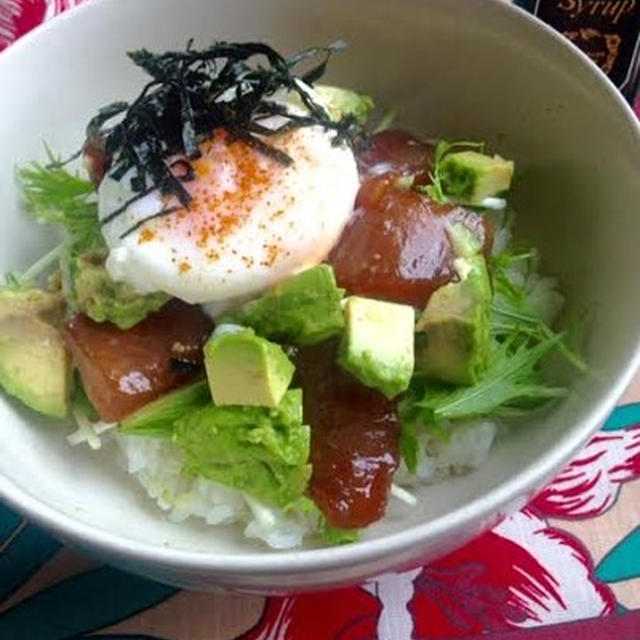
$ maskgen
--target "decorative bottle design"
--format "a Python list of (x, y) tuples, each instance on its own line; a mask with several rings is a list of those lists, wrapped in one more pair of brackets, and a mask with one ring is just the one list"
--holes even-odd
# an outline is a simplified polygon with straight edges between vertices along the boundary
[(516, 4), (525, 8), (559, 31), (581, 49), (604, 71), (630, 102), (634, 99), (638, 87), (640, 55), (640, 0), (516, 0)]

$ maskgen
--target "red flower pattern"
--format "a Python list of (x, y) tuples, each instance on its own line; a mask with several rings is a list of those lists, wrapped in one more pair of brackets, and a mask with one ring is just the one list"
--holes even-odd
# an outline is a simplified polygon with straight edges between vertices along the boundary
[(80, 4), (84, 0), (0, 0), (0, 51), (7, 47), (14, 41), (44, 21)]
[(382, 576), (363, 588), (354, 588), (319, 594), (307, 594), (284, 598), (271, 598), (258, 625), (238, 640), (296, 640), (303, 637), (309, 640), (395, 640), (461, 638), (477, 634), (544, 625), (609, 614), (615, 609), (615, 599), (609, 587), (595, 580), (591, 559), (579, 542), (564, 532), (551, 528), (534, 514), (525, 510), (505, 519), (499, 526), (460, 549), (427, 566), (407, 572)]
[(377, 623), (383, 606), (379, 599), (362, 588), (355, 587), (328, 592), (313, 593), (292, 597), (273, 597), (268, 600), (261, 618), (256, 626), (237, 640), (330, 640), (372, 640), (377, 638)]
[(592, 559), (578, 540), (560, 529), (549, 526), (542, 517), (589, 518), (602, 514), (613, 504), (622, 484), (640, 477), (640, 424), (623, 429), (597, 433), (581, 452), (527, 508), (504, 520), (496, 527), (465, 546), (427, 566), (403, 573), (381, 576), (369, 585), (327, 593), (270, 599), (259, 624), (238, 640), (295, 640), (300, 637), (316, 640), (395, 640), (459, 638), (490, 632), (506, 631), (607, 615), (614, 611), (616, 604), (612, 590), (594, 577)]
[(542, 516), (561, 518), (592, 518), (605, 512), (615, 501), (622, 484), (640, 477), (640, 423), (623, 430), (603, 431), (595, 435), (576, 458), (556, 477), (554, 481), (535, 498), (530, 507)]

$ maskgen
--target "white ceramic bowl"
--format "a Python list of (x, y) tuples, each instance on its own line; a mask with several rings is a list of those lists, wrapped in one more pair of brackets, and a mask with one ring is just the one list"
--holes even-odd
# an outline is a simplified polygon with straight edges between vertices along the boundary
[(505, 156), (515, 159), (522, 176), (515, 191), (520, 231), (541, 249), (547, 270), (559, 275), (573, 305), (586, 306), (592, 314), (587, 346), (590, 374), (574, 382), (570, 396), (546, 417), (527, 425), (496, 446), (487, 464), (474, 474), (421, 490), (415, 510), (400, 510), (365, 534), (361, 543), (344, 547), (273, 553), (246, 542), (236, 528), (214, 529), (188, 524), (170, 525), (108, 456), (68, 448), (62, 431), (3, 397), (0, 401), (0, 497), (63, 539), (130, 570), (168, 582), (194, 588), (226, 587), (266, 591), (326, 586), (350, 581), (443, 554), (497, 521), (501, 515), (519, 507), (570, 457), (598, 426), (631, 377), (640, 356), (640, 262), (637, 246), (640, 230), (640, 132), (633, 115), (601, 73), (548, 28), (498, 0), (350, 0), (181, 0), (95, 0), (31, 34), (0, 56), (0, 199), (4, 224), (0, 238), (0, 271), (26, 266), (52, 243), (49, 232), (20, 217), (12, 166), (42, 156), (42, 139), (64, 154), (79, 147), (87, 119), (104, 103), (134, 95), (143, 79), (124, 56), (125, 51), (143, 46), (158, 50), (182, 47), (191, 36), (204, 45), (213, 39), (264, 40), (287, 52), (343, 36), (351, 47), (331, 61), (329, 80), (374, 94), (380, 102), (398, 107), (400, 122), (419, 134), (491, 141)]

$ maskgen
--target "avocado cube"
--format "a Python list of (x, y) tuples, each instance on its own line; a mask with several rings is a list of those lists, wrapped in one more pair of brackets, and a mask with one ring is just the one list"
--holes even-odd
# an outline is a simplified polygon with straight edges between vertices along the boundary
[(416, 326), (416, 370), (431, 378), (454, 384), (474, 384), (482, 372), (486, 369), (489, 351), (490, 329), (489, 316), (491, 297), (491, 286), (485, 261), (482, 254), (467, 258), (459, 258), (454, 262), (462, 280), (445, 285), (434, 292)]
[(462, 151), (446, 155), (442, 160), (439, 167), (439, 173), (443, 191), (448, 196), (462, 203), (478, 205), (487, 197), (494, 196), (509, 189), (514, 170), (514, 163), (496, 155), (492, 157), (473, 151)]
[(238, 331), (219, 334), (213, 333), (204, 347), (205, 366), (211, 394), (216, 405), (237, 405), (274, 407), (278, 406), (292, 379), (295, 368), (280, 346), (256, 335), (252, 329), (244, 328)]
[(71, 361), (59, 332), (53, 323), (60, 319), (64, 305), (61, 296), (36, 289), (13, 291), (5, 289), (0, 292), (0, 385), (8, 393), (14, 396), (33, 409), (48, 416), (60, 418), (67, 415), (71, 383)]
[(414, 334), (415, 312), (412, 306), (353, 296), (346, 299), (344, 308), (346, 324), (339, 348), (338, 360), (340, 365), (367, 386), (377, 389), (390, 399), (408, 388), (414, 366)]
[(375, 105), (373, 98), (367, 95), (358, 93), (352, 90), (334, 86), (324, 85), (315, 85), (314, 89), (321, 99), (326, 105), (331, 118), (337, 121), (347, 116), (352, 116), (359, 125), (365, 125)]
[(230, 322), (252, 327), (259, 334), (273, 340), (285, 341), (302, 346), (316, 344), (340, 332), (344, 325), (341, 303), (345, 292), (337, 286), (332, 266), (321, 264), (302, 272), (279, 284), (259, 298), (246, 304), (236, 311), (221, 319), (221, 322)]

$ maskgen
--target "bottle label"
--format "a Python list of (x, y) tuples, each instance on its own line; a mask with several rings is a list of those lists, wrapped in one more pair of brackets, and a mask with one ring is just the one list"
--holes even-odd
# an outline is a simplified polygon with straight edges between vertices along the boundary
[(598, 65), (623, 92), (633, 82), (640, 52), (640, 0), (535, 0), (532, 12), (541, 19), (554, 27), (581, 49)]

